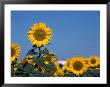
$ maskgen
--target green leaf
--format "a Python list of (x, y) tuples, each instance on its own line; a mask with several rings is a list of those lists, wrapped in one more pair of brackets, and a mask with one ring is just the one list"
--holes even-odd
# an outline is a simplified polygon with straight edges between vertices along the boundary
[(43, 57), (41, 58), (33, 57), (33, 62), (37, 64), (39, 66), (43, 65), (44, 63), (44, 58)]
[(11, 75), (14, 76), (15, 72), (14, 68), (15, 67), (11, 66)]
[(40, 50), (39, 53), (42, 54), (47, 54), (43, 51), (45, 50)]
[(30, 64), (26, 64), (25, 68), (24, 66), (24, 71), (25, 73), (29, 73), (32, 72), (33, 68), (34, 67)]
[(91, 73), (92, 73), (94, 77), (99, 77), (100, 75), (100, 70), (98, 70), (94, 68), (95, 69), (92, 69)]
[(46, 47), (44, 50), (45, 54), (49, 54), (49, 51)]
[(86, 77), (99, 77), (100, 75), (100, 70), (98, 70), (94, 68), (94, 69), (89, 70), (84, 73), (88, 76)]
[(17, 75), (15, 76), (19, 75), (22, 75), (23, 74), (23, 70), (18, 69), (15, 74)]
[(43, 54), (48, 55), (49, 53), (48, 49), (46, 48), (43, 50), (38, 51), (41, 53), (39, 54)]
[(45, 61), (45, 57), (43, 55), (40, 59), (44, 62)]
[(29, 77), (34, 77), (34, 74), (30, 73), (29, 72)]
[(46, 72), (44, 74), (43, 72), (43, 77), (50, 77), (52, 75), (50, 73)]
[(28, 51), (26, 55), (26, 56), (29, 55), (33, 55), (32, 49)]
[(21, 64), (17, 64), (16, 67), (17, 68), (19, 69), (23, 69), (23, 65)]
[(35, 52), (34, 55), (38, 55), (38, 52)]
[(41, 77), (42, 75), (42, 73), (36, 70), (32, 71), (29, 75), (31, 77)]
[(42, 59), (40, 57), (40, 60), (39, 58), (37, 62), (38, 66), (44, 65), (42, 64), (44, 63)]
[(44, 67), (46, 69), (50, 71), (51, 71), (55, 72), (56, 70), (56, 68), (54, 64), (52, 63), (48, 63), (50, 64), (45, 64)]
[(31, 49), (27, 52), (26, 56), (29, 55), (38, 55), (38, 52), (35, 52), (35, 49)]

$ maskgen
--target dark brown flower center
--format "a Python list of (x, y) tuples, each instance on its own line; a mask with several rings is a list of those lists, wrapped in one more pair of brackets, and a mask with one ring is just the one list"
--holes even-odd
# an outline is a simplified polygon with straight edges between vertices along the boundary
[(79, 61), (76, 61), (75, 63), (74, 61), (73, 68), (74, 69), (77, 71), (81, 70), (83, 68), (83, 64)]
[(95, 59), (91, 59), (90, 63), (91, 61), (91, 64), (95, 64), (96, 62), (96, 60)]
[(40, 41), (44, 40), (46, 35), (44, 30), (38, 29), (40, 30), (36, 30), (34, 33), (34, 36), (36, 40)]

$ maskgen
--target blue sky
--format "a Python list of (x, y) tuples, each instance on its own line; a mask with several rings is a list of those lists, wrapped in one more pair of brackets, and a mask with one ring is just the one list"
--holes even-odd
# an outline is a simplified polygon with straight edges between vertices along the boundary
[(41, 22), (45, 22), (47, 26), (48, 27), (52, 28), (52, 37), (51, 44), (45, 47), (48, 48), (48, 49), (56, 54), (56, 58), (60, 60), (64, 60), (78, 55), (85, 57), (89, 57), (93, 55), (98, 56), (100, 56), (100, 12), (98, 11), (12, 11), (11, 14), (11, 41), (19, 44), (19, 45), (21, 49), (20, 59), (24, 58), (29, 49), (33, 48), (31, 43), (28, 39), (26, 34), (29, 30), (29, 29), (34, 23)]

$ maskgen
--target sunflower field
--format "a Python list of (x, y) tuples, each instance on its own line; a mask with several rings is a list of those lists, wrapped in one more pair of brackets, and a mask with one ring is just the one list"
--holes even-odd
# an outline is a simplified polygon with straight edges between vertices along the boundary
[(98, 56), (92, 56), (88, 58), (82, 57), (83, 56), (78, 56), (72, 57), (67, 59), (64, 64), (60, 64), (57, 59), (55, 54), (47, 49), (47, 48), (44, 47), (49, 44), (52, 36), (52, 29), (46, 26), (46, 24), (42, 22), (40, 22), (38, 23), (32, 24), (34, 25), (29, 29), (28, 33), (27, 31), (27, 36), (29, 40), (32, 44), (32, 49), (29, 50), (24, 58), (23, 57), (21, 61), (16, 60), (19, 58), (19, 57), (21, 50), (18, 44), (13, 42), (11, 44), (11, 59), (10, 57), (11, 65), (11, 76), (14, 77), (99, 77), (100, 75), (100, 57)]

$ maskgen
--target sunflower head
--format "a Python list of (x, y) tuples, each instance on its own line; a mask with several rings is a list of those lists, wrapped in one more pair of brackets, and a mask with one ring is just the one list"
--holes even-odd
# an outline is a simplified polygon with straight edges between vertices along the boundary
[(80, 75), (84, 73), (87, 69), (86, 65), (85, 64), (83, 59), (79, 57), (75, 57), (70, 59), (65, 63), (64, 69), (77, 75)]
[(11, 62), (14, 61), (19, 57), (20, 53), (20, 49), (19, 45), (15, 43), (11, 43)]
[(27, 35), (29, 39), (32, 43), (33, 45), (37, 45), (37, 47), (39, 47), (44, 46), (48, 44), (51, 38), (52, 34), (52, 30), (48, 27), (47, 27), (45, 23), (41, 22), (37, 23), (35, 23), (30, 29), (28, 33), (27, 31)]
[(100, 58), (96, 56), (91, 56), (88, 61), (89, 66), (91, 67), (95, 67), (99, 65), (100, 65)]
[(43, 63), (48, 64), (50, 62), (55, 62), (56, 60), (56, 59), (52, 52), (49, 52), (49, 54), (44, 55), (45, 62)]

